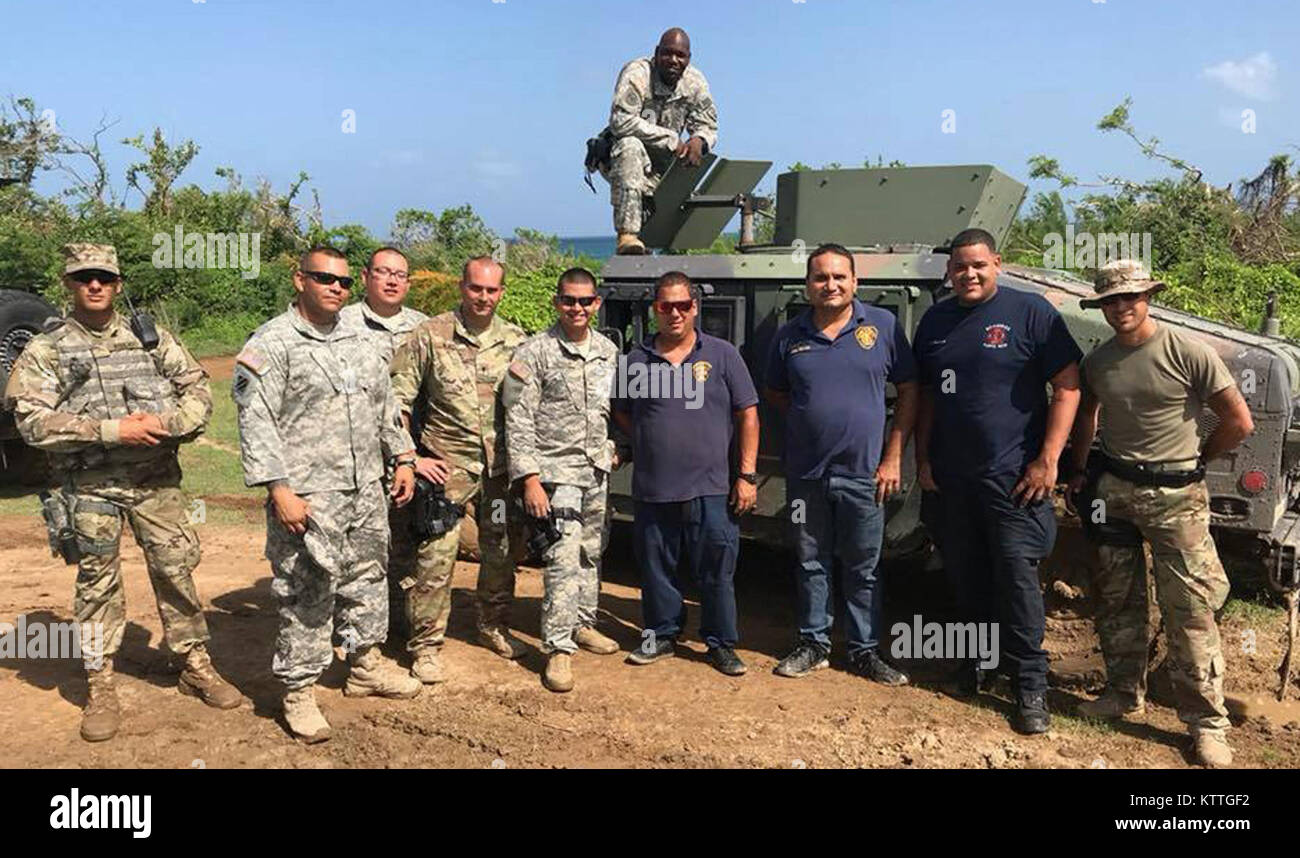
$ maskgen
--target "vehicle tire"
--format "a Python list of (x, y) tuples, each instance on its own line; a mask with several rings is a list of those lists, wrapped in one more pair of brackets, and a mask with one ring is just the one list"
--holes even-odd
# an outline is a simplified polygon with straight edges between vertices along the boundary
[(35, 335), (41, 333), (49, 317), (59, 317), (58, 310), (39, 296), (31, 293), (13, 290), (0, 290), (0, 390), (7, 382), (8, 376), (17, 357)]
[[(32, 338), (43, 330), (50, 317), (58, 317), (58, 310), (36, 294), (13, 290), (0, 290), (0, 393), (4, 389), (15, 361)], [(0, 475), (0, 482), (25, 486), (43, 485), (49, 481), (48, 457), (45, 453), (26, 447), (17, 437), (10, 414), (0, 414), (0, 439), (3, 443), (3, 471)]]

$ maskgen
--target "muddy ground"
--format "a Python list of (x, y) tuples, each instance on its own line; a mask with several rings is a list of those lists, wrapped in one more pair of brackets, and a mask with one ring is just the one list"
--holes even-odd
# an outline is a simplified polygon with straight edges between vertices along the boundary
[[(1093, 767), (1189, 767), (1184, 729), (1169, 706), (1168, 683), (1160, 670), (1153, 679), (1153, 705), (1145, 716), (1112, 726), (1060, 716), (1047, 736), (1022, 737), (1009, 730), (1006, 686), (973, 704), (949, 698), (937, 689), (945, 662), (906, 662), (917, 684), (891, 690), (850, 675), (833, 659), (832, 669), (795, 681), (770, 673), (792, 641), (793, 590), (783, 556), (758, 549), (745, 550), (737, 580), (742, 629), (741, 655), (750, 665), (749, 676), (725, 678), (707, 666), (693, 608), (686, 645), (675, 660), (644, 667), (626, 666), (620, 656), (577, 655), (575, 691), (556, 696), (541, 687), (542, 654), (536, 648), (542, 580), (535, 569), (520, 570), (514, 628), (534, 649), (519, 663), (508, 662), (471, 643), (474, 564), (458, 564), (446, 658), (451, 679), (410, 701), (353, 700), (342, 697), (343, 665), (337, 661), (322, 680), (319, 700), (335, 729), (332, 741), (310, 748), (291, 741), (278, 717), (277, 690), (268, 670), (276, 624), (259, 511), (243, 504), (246, 523), (201, 525), (205, 559), (196, 575), (212, 633), (215, 663), (251, 701), (235, 711), (217, 712), (175, 692), (176, 674), (160, 644), (160, 627), (139, 549), (124, 539), (129, 624), (118, 664), (125, 723), (115, 740), (94, 746), (77, 735), (85, 687), (78, 661), (44, 659), (0, 659), (0, 767), (415, 767)], [(50, 557), (41, 522), (22, 515), (0, 517), (0, 620), (59, 621), (69, 620), (75, 570)], [(1085, 599), (1066, 599), (1060, 586), (1049, 589), (1048, 643), (1057, 684), (1048, 701), (1055, 714), (1068, 713), (1102, 677)], [(1279, 612), (1252, 611), (1224, 619), (1229, 691), (1239, 698), (1260, 698), (1274, 688), (1282, 638)], [(1233, 744), (1242, 767), (1300, 767), (1300, 716), (1295, 708), (1262, 713), (1235, 705)], [(627, 650), (640, 642), (638, 589), (626, 541), (617, 537), (609, 550), (601, 597), (602, 627)], [(936, 615), (940, 576), (910, 566), (890, 569), (887, 622)], [(1254, 629), (1257, 653), (1243, 653), (1242, 641)]]

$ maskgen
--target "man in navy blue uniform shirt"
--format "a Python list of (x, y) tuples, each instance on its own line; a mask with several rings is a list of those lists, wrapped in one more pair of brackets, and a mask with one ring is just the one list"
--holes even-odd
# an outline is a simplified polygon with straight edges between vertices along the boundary
[[(909, 678), (878, 655), (883, 590), (877, 576), (884, 527), (883, 502), (900, 488), (902, 452), (913, 426), (917, 399), (914, 360), (901, 325), (891, 312), (856, 300), (857, 279), (852, 254), (840, 245), (826, 244), (808, 256), (805, 294), (812, 307), (778, 330), (765, 372), (766, 396), (786, 416), (784, 461), (797, 567), (799, 641), (775, 669), (776, 674), (795, 678), (828, 666), (833, 618), (833, 575), (838, 562), (840, 585), (846, 606), (849, 663), (854, 672), (887, 685), (905, 684)], [(895, 384), (899, 399), (895, 419), (886, 439), (886, 381)]]
[[(961, 622), (1000, 623), (1001, 658), (1006, 660), (1016, 687), (1017, 709), (1012, 725), (1023, 733), (1044, 733), (1051, 723), (1045, 704), (1047, 661), (1043, 648), (1044, 612), (1037, 565), (1052, 549), (1057, 531), (1051, 499), (1057, 480), (1057, 465), (1079, 403), (1079, 350), (1056, 309), (1043, 297), (996, 285), (1001, 263), (992, 234), (971, 228), (953, 238), (947, 269), (953, 296), (932, 306), (922, 318), (913, 340), (922, 388), (916, 447), (918, 477), (924, 490), (938, 493), (938, 540)], [(961, 694), (977, 694), (981, 677), (974, 661), (961, 666), (955, 688)], [(1050, 405), (1045, 391), (1049, 382), (1053, 390)]]
[[(724, 675), (741, 676), (747, 668), (734, 650), (738, 636), (733, 583), (740, 539), (737, 517), (753, 509), (757, 501), (758, 395), (742, 357), (733, 344), (695, 329), (700, 293), (684, 272), (667, 272), (656, 281), (654, 307), (658, 331), (630, 351), (621, 367), (613, 414), (620, 429), (633, 440), (634, 551), (642, 577), (642, 605), (646, 630), (642, 643), (627, 656), (628, 663), (644, 665), (674, 654), (675, 640), (685, 626), (685, 607), (675, 579), (679, 563), (684, 562), (701, 590), (701, 635), (707, 644), (709, 662)], [(730, 461), (733, 436), (738, 436), (738, 473), (732, 481)]]

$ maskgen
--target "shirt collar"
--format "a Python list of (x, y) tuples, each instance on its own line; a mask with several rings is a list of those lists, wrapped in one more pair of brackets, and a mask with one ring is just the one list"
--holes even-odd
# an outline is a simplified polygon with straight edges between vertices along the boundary
[(391, 333), (399, 333), (409, 308), (400, 307), (398, 313), (388, 317), (382, 316), (375, 312), (363, 298), (359, 305), (363, 318), (383, 328)]
[(335, 328), (327, 335), (323, 333), (314, 325), (306, 320), (299, 310), (296, 302), (290, 304), (287, 314), (293, 327), (300, 333), (308, 338), (327, 342), (346, 337), (356, 335), (350, 326), (343, 324), (336, 314)]
[(459, 306), (452, 311), (455, 321), (455, 329), (457, 334), (478, 347), (484, 348), (495, 344), (503, 339), (503, 328), (497, 315), (493, 315), (489, 324), (484, 330), (476, 334), (471, 331), (465, 322)]
[[(853, 302), (853, 312), (849, 320), (837, 335), (836, 339), (850, 332), (860, 325), (866, 324), (866, 304), (854, 297)], [(799, 318), (799, 322), (805, 334), (812, 337), (819, 337), (824, 339), (824, 335), (815, 325), (813, 321), (813, 310), (810, 306)]]
[(555, 339), (560, 349), (567, 354), (584, 360), (597, 359), (601, 357), (590, 338), (595, 337), (595, 330), (588, 329), (588, 347), (585, 352), (580, 350), (577, 346), (570, 342), (563, 330), (561, 324), (557, 321), (548, 331), (548, 335)]
[[(649, 334), (642, 341), (641, 346), (648, 355), (652, 355), (661, 359), (666, 359), (656, 346), (656, 340), (657, 334)], [(697, 330), (695, 333), (695, 341), (689, 353), (693, 355), (702, 348), (704, 335), (703, 333)]]

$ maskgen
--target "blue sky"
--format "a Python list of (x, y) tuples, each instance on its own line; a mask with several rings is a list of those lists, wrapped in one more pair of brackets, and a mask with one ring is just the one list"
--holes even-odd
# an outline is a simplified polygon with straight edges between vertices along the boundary
[[(435, 210), (468, 202), (502, 234), (522, 225), (564, 235), (602, 234), (611, 231), (606, 185), (594, 197), (581, 181), (584, 140), (604, 125), (615, 76), (624, 61), (650, 52), (661, 30), (678, 24), (691, 33), (695, 63), (709, 80), (720, 114), (720, 155), (774, 161), (763, 187), (774, 188), (776, 173), (794, 161), (855, 163), (879, 155), (911, 164), (991, 163), (1024, 181), (1028, 156), (1045, 152), (1079, 176), (1159, 174), (1127, 139), (1095, 131), (1095, 121), (1129, 95), (1137, 128), (1201, 168), (1218, 185), (1257, 173), (1277, 151), (1300, 157), (1300, 76), (1291, 59), (1300, 34), (1296, 0), (856, 0), (581, 0), (431, 0), (427, 2), (258, 0), (1, 1), (7, 43), (0, 55), (0, 95), (27, 95), (54, 112), (61, 132), (87, 135), (103, 113), (120, 121), (105, 139), (119, 184), (132, 153), (115, 141), (160, 126), (171, 140), (194, 139), (203, 150), (181, 180), (215, 188), (214, 167), (233, 165), (249, 184), (262, 175), (283, 190), (304, 169), (321, 196), (327, 223), (359, 222), (386, 236), (394, 211), (407, 206)], [(1243, 134), (1241, 113), (1255, 110), (1256, 133)], [(956, 133), (941, 132), (944, 110), (956, 111)], [(356, 133), (342, 133), (344, 110), (355, 110)]]

